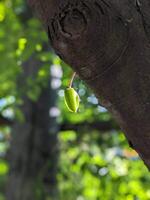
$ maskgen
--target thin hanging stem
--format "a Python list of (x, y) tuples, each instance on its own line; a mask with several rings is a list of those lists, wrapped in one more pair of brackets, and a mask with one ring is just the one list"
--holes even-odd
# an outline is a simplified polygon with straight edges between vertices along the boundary
[(76, 72), (74, 72), (69, 83), (69, 88), (71, 88), (73, 83), (73, 81), (76, 75)]

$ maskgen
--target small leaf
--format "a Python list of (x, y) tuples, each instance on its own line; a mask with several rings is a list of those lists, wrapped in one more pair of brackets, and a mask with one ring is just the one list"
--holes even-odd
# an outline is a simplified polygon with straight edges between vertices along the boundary
[(72, 88), (67, 88), (65, 91), (65, 103), (69, 111), (73, 112), (77, 112), (77, 111), (79, 107), (79, 103), (80, 99), (79, 96), (76, 91)]

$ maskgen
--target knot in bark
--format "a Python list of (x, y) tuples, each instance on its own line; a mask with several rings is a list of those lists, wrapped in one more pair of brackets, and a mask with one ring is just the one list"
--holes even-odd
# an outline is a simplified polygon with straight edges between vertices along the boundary
[(70, 37), (75, 38), (79, 36), (85, 31), (87, 24), (86, 17), (85, 19), (84, 13), (76, 8), (72, 9), (71, 9), (66, 12), (59, 22), (61, 30), (64, 36), (65, 35), (66, 37)]

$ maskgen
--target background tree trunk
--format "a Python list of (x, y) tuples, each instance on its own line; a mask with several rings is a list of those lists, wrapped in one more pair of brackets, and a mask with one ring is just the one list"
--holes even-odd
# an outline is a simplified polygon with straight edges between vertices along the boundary
[[(33, 102), (26, 96), (23, 97), (23, 104), (20, 108), (24, 116), (24, 121), (20, 122), (16, 121), (13, 125), (11, 146), (9, 154), (10, 170), (7, 188), (7, 192), (6, 196), (7, 200), (30, 200), (39, 199), (44, 200), (48, 196), (54, 200), (58, 199), (57, 182), (56, 178), (57, 168), (58, 150), (58, 146), (57, 133), (59, 128), (56, 122), (55, 117), (50, 117), (49, 112), (50, 108), (55, 107), (56, 99), (56, 92), (50, 86), (50, 79), (48, 85), (47, 83), (47, 88), (42, 89), (41, 95), (36, 102)], [(26, 83), (28, 76), (33, 77), (37, 72), (38, 68), (41, 64), (32, 57), (29, 61), (24, 64), (24, 71), (22, 75), (19, 79), (19, 89), (23, 88), (22, 86)]]
[(35, 8), (42, 18), (48, 31), (50, 41), (57, 54), (73, 68), (79, 75), (93, 90), (99, 99), (101, 104), (105, 106), (115, 117), (127, 136), (129, 143), (139, 154), (149, 169), (150, 169), (150, 96), (150, 42), (150, 4), (149, 0), (123, 0), (121, 1), (113, 0), (46, 0), (29, 0), (30, 4)]

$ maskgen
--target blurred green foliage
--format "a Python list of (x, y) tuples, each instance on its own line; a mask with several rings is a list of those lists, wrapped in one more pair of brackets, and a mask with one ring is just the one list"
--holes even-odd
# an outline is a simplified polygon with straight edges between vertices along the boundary
[[(4, 115), (11, 118), (16, 114), (20, 120), (24, 120), (22, 114), (14, 105), (22, 103), (21, 95), (26, 94), (31, 100), (36, 101), (43, 87), (45, 87), (50, 73), (50, 65), (62, 67), (63, 75), (61, 85), (58, 92), (58, 106), (61, 112), (57, 120), (60, 123), (68, 123), (72, 124), (84, 122), (94, 122), (95, 120), (106, 121), (111, 120), (111, 115), (105, 109), (98, 105), (97, 99), (81, 80), (77, 78), (74, 83), (74, 87), (80, 95), (81, 101), (79, 112), (76, 114), (68, 112), (65, 106), (64, 101), (63, 89), (67, 86), (72, 73), (71, 69), (49, 50), (45, 45), (47, 45), (48, 39), (39, 20), (33, 17), (24, 0), (2, 0), (0, 3), (0, 89), (0, 112)], [(60, 151), (58, 182), (60, 193), (60, 200), (146, 200), (150, 199), (150, 177), (147, 169), (134, 151), (129, 148), (123, 133), (115, 130), (104, 133), (95, 129), (89, 132), (87, 128), (85, 131), (80, 130), (76, 132), (70, 130), (59, 133)], [(6, 161), (5, 157), (9, 144), (9, 138), (11, 134), (11, 127), (0, 128), (0, 200), (5, 200), (4, 194), (9, 165)], [(21, 87), (21, 91), (17, 91), (17, 77), (21, 74), (23, 63), (29, 59), (33, 55), (43, 63), (34, 77), (28, 77), (26, 84)]]
[(87, 133), (82, 134), (71, 131), (65, 131), (67, 132), (62, 132), (59, 136), (61, 144), (61, 148), (60, 169), (58, 176), (59, 184), (61, 192), (61, 199), (78, 200), (98, 200), (102, 199), (107, 200), (136, 200), (134, 199), (142, 200), (146, 200), (150, 199), (150, 194), (149, 185), (150, 177), (148, 176), (148, 172), (142, 162), (138, 157), (136, 153), (129, 148), (123, 134), (115, 131), (111, 133), (102, 134), (94, 130), (91, 134)]

